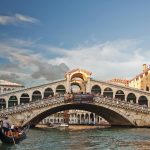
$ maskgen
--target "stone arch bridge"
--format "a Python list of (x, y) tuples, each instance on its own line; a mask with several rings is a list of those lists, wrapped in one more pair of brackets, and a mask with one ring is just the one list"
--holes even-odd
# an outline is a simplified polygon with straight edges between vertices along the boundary
[(94, 97), (90, 99), (86, 99), (83, 101), (78, 100), (76, 101), (68, 99), (67, 101), (64, 97), (65, 96), (62, 96), (58, 97), (53, 97), (41, 100), (39, 100), (35, 102), (31, 102), (27, 104), (10, 107), (1, 111), (0, 114), (1, 117), (7, 115), (11, 121), (15, 124), (19, 126), (24, 126), (28, 124), (33, 125), (33, 126), (39, 123), (41, 120), (50, 115), (58, 112), (61, 111), (72, 109), (84, 110), (92, 112), (98, 115), (103, 117), (105, 119), (113, 126), (131, 126), (142, 127), (146, 127), (150, 126), (150, 109), (146, 107), (140, 106), (142, 105), (122, 101), (117, 99), (107, 98), (103, 96), (94, 96)]
[[(11, 112), (15, 108), (20, 110), (22, 115), (11, 115), (16, 117), (17, 120), (23, 120), (22, 125), (26, 124), (25, 123), (22, 118), (24, 115), (24, 118), (28, 116), (29, 111), (22, 111), (25, 113), (22, 113), (21, 108), (24, 110), (24, 106), (26, 106), (30, 103), (34, 105), (38, 104), (42, 106), (47, 102), (46, 100), (53, 99), (53, 102), (58, 102), (59, 107), (55, 107), (56, 104), (52, 106), (55, 108), (49, 108), (45, 113), (51, 114), (62, 110), (69, 109), (79, 109), (91, 111), (102, 116), (103, 117), (112, 124), (120, 125), (124, 124), (125, 125), (149, 126), (149, 120), (147, 116), (149, 116), (150, 97), (150, 93), (146, 91), (136, 89), (115, 84), (110, 83), (102, 81), (95, 80), (91, 78), (91, 72), (81, 69), (75, 69), (66, 73), (64, 79), (59, 80), (37, 86), (22, 89), (6, 93), (0, 94), (0, 107), (1, 111)], [(94, 99), (93, 103), (75, 104), (73, 103), (63, 104), (64, 102), (59, 103), (60, 101), (60, 96), (62, 96), (66, 93), (73, 93), (73, 86), (77, 86), (79, 89), (78, 93), (93, 93), (101, 96), (107, 100), (109, 99), (108, 103), (112, 103), (112, 106), (108, 105), (104, 107), (100, 103), (96, 101), (96, 96)], [(140, 112), (136, 110), (132, 113), (131, 118), (136, 118), (130, 120), (130, 109), (125, 109), (128, 103), (135, 106), (138, 110), (140, 107)], [(113, 101), (115, 98), (115, 102), (120, 102), (122, 107), (123, 103), (125, 108), (119, 108), (119, 105)], [(46, 116), (41, 114), (41, 115), (37, 115), (39, 119), (35, 117), (38, 122), (42, 116)], [(42, 111), (45, 107), (37, 106), (40, 108), (36, 111)], [(146, 114), (142, 109), (147, 110)], [(34, 119), (31, 119), (33, 124), (34, 121)], [(101, 109), (101, 113), (97, 111)], [(117, 118), (121, 118), (117, 121), (113, 121), (119, 119)], [(37, 114), (34, 111), (33, 114)], [(127, 114), (129, 115), (127, 120)], [(59, 98), (55, 97), (59, 96)], [(99, 97), (99, 99), (103, 99)], [(144, 113), (145, 115), (141, 115)], [(105, 114), (109, 114), (108, 116)], [(126, 121), (124, 120), (126, 117)], [(109, 115), (112, 114), (113, 116)], [(110, 118), (113, 117), (113, 119)], [(115, 111), (114, 109), (115, 106)]]

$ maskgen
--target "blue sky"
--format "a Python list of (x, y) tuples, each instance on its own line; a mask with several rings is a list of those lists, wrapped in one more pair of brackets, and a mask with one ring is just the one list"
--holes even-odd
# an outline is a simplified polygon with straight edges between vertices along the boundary
[(127, 0), (123, 1), (117, 0), (50, 0), (32, 0), (28, 1), (24, 0), (0, 0), (1, 3), (0, 8), (0, 79), (4, 79), (22, 83), (28, 86), (42, 83), (60, 78), (63, 78), (63, 75), (67, 70), (77, 68), (83, 68), (93, 72), (92, 77), (103, 80), (108, 80), (115, 77), (127, 79), (130, 79), (142, 70), (142, 64), (145, 63), (150, 64), (149, 58), (150, 54), (149, 48), (150, 34), (150, 0)]

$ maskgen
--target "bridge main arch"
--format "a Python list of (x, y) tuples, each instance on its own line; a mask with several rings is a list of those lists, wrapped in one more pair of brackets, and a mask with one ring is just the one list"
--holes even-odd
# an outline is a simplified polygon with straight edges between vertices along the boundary
[(97, 105), (93, 103), (94, 104), (88, 103), (80, 103), (82, 104), (74, 103), (70, 103), (68, 104), (64, 104), (57, 106), (52, 107), (45, 110), (41, 112), (40, 112), (34, 116), (34, 115), (27, 120), (22, 124), (24, 125), (28, 124), (30, 121), (30, 124), (34, 126), (35, 125), (37, 124), (45, 118), (49, 116), (50, 115), (63, 111), (68, 110), (82, 110), (89, 111), (96, 114), (96, 115), (100, 116), (106, 120), (113, 126), (119, 125), (126, 126), (132, 126), (134, 125), (131, 119), (130, 121), (129, 119), (126, 115), (121, 112), (118, 112), (118, 110), (113, 109), (102, 106)]

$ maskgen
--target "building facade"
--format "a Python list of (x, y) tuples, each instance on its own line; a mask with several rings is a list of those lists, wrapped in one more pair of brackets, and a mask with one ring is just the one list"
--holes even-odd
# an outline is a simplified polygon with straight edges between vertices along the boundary
[[(109, 125), (109, 124), (106, 120), (101, 117), (97, 115), (94, 114), (96, 113), (92, 113), (88, 111), (78, 110), (69, 110), (68, 113), (68, 123), (71, 124), (80, 124), (84, 125), (82, 124), (89, 125)], [(44, 119), (39, 123), (42, 124), (48, 125), (51, 124), (57, 124), (65, 122), (64, 117), (64, 111), (57, 113), (45, 118), (46, 119)]]
[(13, 90), (18, 90), (24, 88), (24, 86), (20, 84), (15, 83), (4, 80), (0, 80), (0, 94), (7, 92), (9, 92)]
[(115, 78), (106, 82), (110, 83), (114, 83), (117, 84), (128, 87), (129, 85), (129, 80), (123, 79)]
[(141, 90), (150, 91), (150, 68), (147, 64), (143, 64), (143, 71), (139, 74), (135, 76), (135, 77), (130, 80), (115, 78), (111, 80), (106, 81), (109, 83), (113, 83), (121, 85), (128, 87), (135, 88)]
[(141, 90), (150, 91), (150, 68), (147, 64), (143, 64), (143, 69), (142, 73), (139, 74), (132, 79), (131, 79), (129, 83), (129, 87), (131, 87), (136, 88)]

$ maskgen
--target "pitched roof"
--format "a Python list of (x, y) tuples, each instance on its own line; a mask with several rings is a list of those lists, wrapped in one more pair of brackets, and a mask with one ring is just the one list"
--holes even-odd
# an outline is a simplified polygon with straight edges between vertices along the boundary
[(8, 81), (4, 80), (0, 80), (0, 85), (10, 86), (14, 86), (23, 87), (23, 85), (15, 83)]
[(66, 74), (71, 73), (78, 71), (81, 72), (81, 71), (86, 73), (90, 75), (93, 73), (91, 72), (90, 72), (84, 69), (78, 68), (71, 70), (66, 73)]

